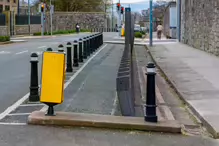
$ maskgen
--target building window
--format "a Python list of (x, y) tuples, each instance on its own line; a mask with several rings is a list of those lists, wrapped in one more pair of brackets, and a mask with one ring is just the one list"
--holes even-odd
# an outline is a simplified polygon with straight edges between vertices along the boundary
[(3, 5), (0, 5), (0, 13), (4, 12), (3, 11)]
[(5, 5), (5, 11), (10, 11), (10, 6), (9, 5)]
[(16, 3), (16, 0), (14, 0), (14, 3)]

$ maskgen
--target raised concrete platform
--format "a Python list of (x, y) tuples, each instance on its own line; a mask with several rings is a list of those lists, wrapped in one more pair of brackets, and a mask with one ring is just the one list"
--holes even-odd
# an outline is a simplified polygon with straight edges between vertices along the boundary
[(177, 133), (181, 133), (181, 128), (180, 124), (176, 121), (160, 121), (157, 123), (153, 123), (145, 122), (143, 118), (144, 117), (132, 117), (112, 116), (104, 115), (90, 114), (76, 113), (58, 112), (57, 111), (56, 116), (45, 116), (45, 113), (40, 111), (34, 111), (28, 118), (28, 124), (40, 125), (44, 125), (65, 126), (73, 126), (86, 127), (107, 128), (119, 129), (130, 130), (139, 130), (143, 131), (160, 132)]

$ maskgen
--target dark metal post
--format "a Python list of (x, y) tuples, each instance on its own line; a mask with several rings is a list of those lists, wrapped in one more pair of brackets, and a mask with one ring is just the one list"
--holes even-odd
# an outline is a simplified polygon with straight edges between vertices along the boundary
[(60, 52), (64, 52), (64, 47), (61, 43), (58, 47), (58, 51)]
[(103, 33), (101, 33), (101, 45), (103, 45)]
[(83, 49), (82, 51), (83, 47), (83, 40), (81, 39), (79, 39), (79, 62), (83, 62)]
[(74, 67), (78, 67), (79, 66), (78, 61), (78, 43), (76, 39), (73, 44), (74, 46), (74, 61), (73, 65)]
[(39, 92), (38, 77), (38, 55), (36, 53), (32, 53), (31, 56), (31, 61), (30, 59), (31, 66), (31, 70), (30, 85), (30, 90), (29, 101), (31, 102), (35, 102), (39, 101)]
[(96, 40), (97, 35), (96, 33), (93, 37), (94, 42), (93, 45), (93, 52), (96, 51), (97, 47)]
[(94, 47), (95, 43), (94, 45), (94, 35), (91, 35), (91, 39), (89, 40), (91, 40), (90, 44), (91, 42), (90, 50), (90, 54), (92, 54), (94, 50), (95, 45)]
[(88, 35), (87, 40), (87, 56), (90, 56), (90, 46), (91, 48), (90, 43), (90, 37)]
[(83, 39), (83, 58), (86, 59), (87, 59), (87, 42), (86, 44), (87, 38), (85, 36)]
[(46, 52), (47, 51), (53, 51), (52, 48), (47, 48)]
[(154, 63), (148, 63), (147, 68), (147, 74), (146, 72), (147, 78), (147, 83), (146, 98), (146, 102), (145, 111), (146, 109), (145, 116), (145, 121), (152, 122), (157, 122), (156, 107), (156, 100), (155, 83), (155, 77), (156, 73), (155, 71), (155, 67)]
[(72, 47), (71, 48), (72, 45), (69, 41), (67, 44), (67, 65), (66, 72), (73, 72), (72, 61), (72, 51), (71, 53)]
[(98, 49), (101, 45), (101, 33), (99, 33), (98, 38)]

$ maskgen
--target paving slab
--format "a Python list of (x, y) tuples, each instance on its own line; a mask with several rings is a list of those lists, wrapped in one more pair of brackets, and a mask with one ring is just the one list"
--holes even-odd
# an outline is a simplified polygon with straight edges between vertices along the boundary
[(43, 125), (64, 126), (69, 126), (90, 127), (103, 128), (107, 128), (133, 130), (151, 131), (156, 132), (162, 132), (179, 133), (181, 132), (181, 128), (179, 123), (174, 120), (172, 122), (171, 120), (167, 121), (159, 121), (156, 123), (145, 122), (143, 118), (133, 117), (113, 116), (104, 115), (90, 114), (77, 113), (59, 112), (56, 113), (56, 116), (45, 116), (45, 113), (40, 111), (34, 111), (28, 118), (28, 123), (30, 124)]
[(219, 118), (218, 114), (219, 108), (219, 80), (218, 75), (219, 69), (219, 58), (215, 56), (205, 52), (180, 43), (176, 43), (176, 44), (156, 45), (153, 47), (148, 47), (153, 58), (157, 65), (163, 72), (172, 84), (178, 93), (181, 97), (189, 106), (193, 111), (201, 120), (208, 130), (215, 138), (219, 138)]

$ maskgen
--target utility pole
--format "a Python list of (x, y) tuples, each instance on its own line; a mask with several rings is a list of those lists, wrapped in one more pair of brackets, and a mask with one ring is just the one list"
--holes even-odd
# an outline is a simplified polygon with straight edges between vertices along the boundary
[(113, 4), (113, 0), (112, 2), (112, 28), (114, 28), (114, 15), (113, 12), (114, 14), (113, 9), (114, 5)]
[(153, 0), (150, 0), (150, 45), (152, 48), (153, 44), (153, 11), (152, 8), (153, 10), (153, 6), (152, 3), (153, 5)]
[(51, 3), (51, 0), (50, 1), (50, 22), (51, 36), (54, 34), (52, 34), (53, 30), (52, 26), (53, 26), (52, 22), (53, 10), (54, 8)]
[(118, 34), (120, 38), (121, 36), (121, 7), (120, 0), (119, 0), (118, 4), (120, 5), (118, 6), (117, 4), (118, 9), (119, 7), (118, 11), (118, 22), (117, 20), (118, 24)]
[(181, 0), (177, 0), (177, 39), (180, 43), (181, 39)]
[(28, 0), (28, 23), (29, 35), (31, 35), (30, 28), (30, 0)]

